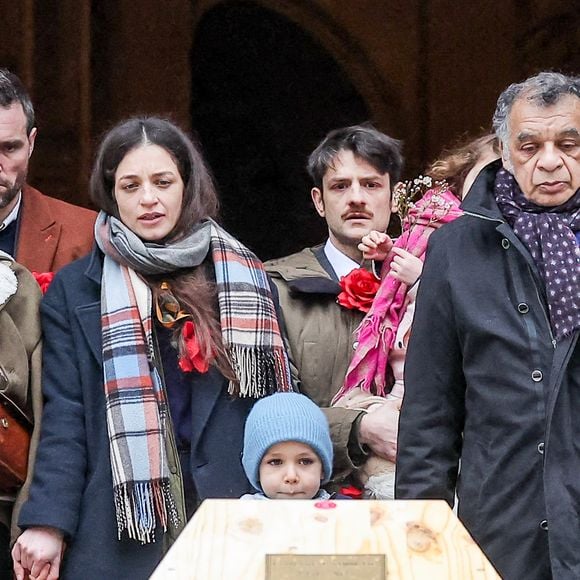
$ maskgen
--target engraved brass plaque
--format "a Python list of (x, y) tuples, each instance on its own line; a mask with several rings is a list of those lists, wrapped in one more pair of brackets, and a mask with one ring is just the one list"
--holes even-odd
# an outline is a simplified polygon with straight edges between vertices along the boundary
[(384, 580), (387, 578), (386, 571), (386, 558), (385, 554), (337, 555), (332, 554), (320, 555), (282, 554), (266, 555), (266, 580), (294, 580), (306, 577), (310, 580)]

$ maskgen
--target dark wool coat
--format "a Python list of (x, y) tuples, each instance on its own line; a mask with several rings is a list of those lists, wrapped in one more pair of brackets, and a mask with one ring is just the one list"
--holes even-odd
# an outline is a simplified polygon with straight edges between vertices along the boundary
[(407, 357), (405, 379), (406, 390), (400, 420), (396, 489), (396, 498), (443, 498), (453, 504), (454, 490), (458, 493), (460, 518), (505, 580), (580, 579), (580, 407), (580, 352), (577, 333), (556, 344), (551, 335), (543, 287), (532, 258), (500, 214), (492, 193), (498, 162), (483, 169), (462, 206), (467, 214), (432, 235), (417, 299), (417, 308)]
[[(106, 421), (102, 366), (100, 304), (102, 257), (95, 249), (90, 255), (66, 267), (57, 274), (41, 305), (42, 322), (44, 335), (43, 388), (45, 399), (40, 442), (30, 496), (21, 513), (19, 523), (22, 527), (52, 526), (65, 532), (67, 544), (60, 578), (94, 580), (106, 578), (137, 580), (148, 578), (163, 555), (164, 541), (142, 545), (125, 537), (118, 541), (113, 499), (113, 489)], [(244, 421), (254, 401), (247, 399), (230, 399), (225, 379), (212, 369), (208, 374), (197, 375), (192, 384), (192, 413), (193, 417), (191, 451), (192, 476), (199, 498), (222, 497), (236, 498), (252, 490), (242, 470), (241, 457)]]

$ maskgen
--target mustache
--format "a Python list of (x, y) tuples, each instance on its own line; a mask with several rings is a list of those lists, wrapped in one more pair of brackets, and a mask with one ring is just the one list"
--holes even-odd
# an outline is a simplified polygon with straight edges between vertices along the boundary
[(371, 212), (364, 210), (348, 210), (348, 211), (343, 214), (342, 213), (342, 218), (345, 219), (349, 219), (353, 217), (361, 217), (370, 219), (375, 215)]

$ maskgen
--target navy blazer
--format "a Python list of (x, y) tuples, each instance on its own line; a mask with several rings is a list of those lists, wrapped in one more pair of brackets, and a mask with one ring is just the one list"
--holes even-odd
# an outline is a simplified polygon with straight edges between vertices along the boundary
[[(106, 420), (102, 365), (100, 296), (101, 288), (102, 254), (96, 249), (86, 257), (62, 269), (55, 277), (41, 305), (41, 312), (44, 336), (43, 387), (45, 399), (40, 442), (29, 499), (22, 509), (19, 521), (21, 527), (52, 526), (66, 533), (67, 544), (60, 578), (102, 578), (131, 579), (148, 578), (163, 555), (163, 541), (142, 545), (125, 537), (118, 541)], [(205, 375), (196, 375), (192, 382), (192, 410), (191, 473), (199, 498), (220, 497), (235, 498), (252, 491), (241, 466), (244, 423), (253, 403), (252, 399), (234, 399), (227, 394), (227, 381), (213, 368)]]

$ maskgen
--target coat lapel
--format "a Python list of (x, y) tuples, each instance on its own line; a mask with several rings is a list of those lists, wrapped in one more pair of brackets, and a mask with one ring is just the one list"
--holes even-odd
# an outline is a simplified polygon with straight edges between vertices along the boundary
[(313, 252), (320, 265), (324, 269), (331, 279), (337, 282), (339, 281), (338, 277), (326, 255), (324, 251), (324, 245), (313, 248)]
[(96, 249), (92, 252), (90, 260), (84, 275), (92, 281), (95, 285), (94, 301), (78, 306), (75, 310), (75, 312), (84, 336), (90, 348), (91, 352), (100, 366), (102, 366), (102, 342), (100, 293), (102, 269), (102, 265), (100, 252)]
[(84, 336), (90, 348), (91, 352), (101, 367), (102, 365), (102, 343), (101, 320), (100, 312), (101, 307), (100, 302), (101, 301), (77, 307), (76, 311), (76, 315), (82, 330)]
[(51, 272), (61, 233), (61, 225), (57, 223), (46, 200), (37, 190), (26, 185), (23, 189), (16, 248), (16, 261), (23, 263), (29, 270), (39, 272)]

